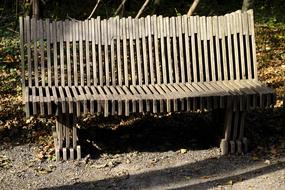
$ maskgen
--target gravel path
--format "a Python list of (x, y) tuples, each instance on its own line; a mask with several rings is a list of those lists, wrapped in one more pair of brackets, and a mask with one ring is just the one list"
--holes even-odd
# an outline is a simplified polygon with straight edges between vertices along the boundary
[(285, 157), (281, 156), (270, 160), (258, 159), (249, 154), (244, 156), (233, 156), (221, 157), (218, 147), (205, 150), (186, 150), (159, 152), (132, 152), (116, 154), (103, 154), (97, 159), (89, 159), (88, 156), (81, 161), (58, 162), (34, 160), (36, 152), (36, 147), (32, 144), (24, 145), (2, 149), (0, 153), (3, 162), (4, 154), (7, 164), (5, 167), (0, 169), (0, 189), (88, 189), (279, 189), (285, 189)]

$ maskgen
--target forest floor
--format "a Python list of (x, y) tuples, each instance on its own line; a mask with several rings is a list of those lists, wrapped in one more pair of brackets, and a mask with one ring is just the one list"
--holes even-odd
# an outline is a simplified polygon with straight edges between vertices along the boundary
[[(247, 121), (247, 135), (251, 142), (251, 148), (249, 154), (242, 155), (221, 156), (218, 147), (218, 140), (221, 134), (215, 130), (215, 126), (211, 126), (211, 113), (180, 113), (149, 116), (136, 115), (126, 118), (90, 118), (82, 120), (79, 138), (85, 149), (83, 149), (84, 158), (80, 161), (55, 162), (53, 144), (51, 134), (51, 125), (54, 125), (54, 119), (32, 118), (26, 119), (24, 115), (21, 91), (19, 61), (18, 38), (16, 34), (8, 35), (0, 39), (0, 173), (0, 189), (142, 189), (285, 189), (285, 117), (282, 98), (285, 92), (285, 28), (266, 25), (256, 24), (257, 57), (259, 65), (258, 72), (260, 80), (277, 91), (277, 101), (274, 109), (266, 110), (257, 110), (248, 114)], [(88, 131), (83, 129), (88, 126)]]

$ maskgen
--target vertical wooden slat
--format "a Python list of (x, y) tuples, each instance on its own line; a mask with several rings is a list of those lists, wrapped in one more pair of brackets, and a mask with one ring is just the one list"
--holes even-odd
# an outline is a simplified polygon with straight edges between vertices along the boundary
[(231, 21), (232, 19), (231, 24), (232, 22), (231, 27), (232, 27), (231, 32), (233, 36), (233, 41), (234, 45), (233, 43), (234, 50), (233, 48), (234, 54), (233, 53), (234, 57), (234, 67), (235, 65), (234, 69), (236, 74), (235, 79), (239, 80), (240, 78), (240, 73), (239, 60), (239, 56), (238, 52), (239, 52), (238, 46), (237, 31), (238, 25), (237, 21), (236, 17), (237, 19), (237, 15), (236, 13), (232, 13), (231, 16)]
[(34, 74), (35, 80), (34, 78), (35, 86), (37, 86), (39, 85), (39, 81), (38, 64), (38, 59), (37, 42), (37, 22), (35, 18), (32, 18), (31, 21), (31, 28), (33, 41), (33, 45), (34, 61), (33, 59), (34, 65)]
[(221, 38), (222, 54), (222, 60), (223, 64), (222, 69), (223, 67), (223, 72), (224, 80), (228, 80), (228, 66), (227, 62), (226, 45), (225, 46), (226, 41), (225, 36), (227, 25), (225, 21), (225, 17), (224, 16), (220, 16), (219, 18), (218, 16), (218, 22), (219, 36), (220, 40)]
[(211, 73), (211, 79), (212, 81), (216, 81), (216, 69), (214, 57), (215, 52), (214, 51), (214, 42), (213, 25), (214, 25), (213, 22), (213, 17), (207, 17), (207, 32), (208, 36), (207, 40), (209, 40), (209, 45), (210, 45), (209, 49), (210, 53), (210, 57)]
[(249, 10), (248, 12), (247, 10), (248, 18), (249, 34), (251, 37), (252, 56), (253, 66), (253, 79), (254, 79), (258, 80), (257, 69), (256, 52), (255, 36), (254, 31), (254, 23), (253, 10)]
[(129, 85), (128, 68), (127, 51), (128, 51), (127, 48), (127, 32), (126, 34), (127, 26), (126, 19), (124, 18), (122, 18), (122, 24), (121, 26), (123, 30), (122, 32), (123, 38), (123, 54), (124, 70), (124, 81), (125, 79), (124, 85), (128, 86)]
[(53, 59), (54, 67), (53, 65), (54, 70), (54, 74), (55, 86), (58, 86), (59, 83), (58, 78), (58, 60), (57, 45), (57, 38), (58, 40), (57, 33), (57, 25), (55, 21), (52, 24), (52, 29), (53, 33), (52, 31), (53, 37), (53, 55), (54, 61)]
[(182, 20), (182, 25), (184, 29), (184, 33), (185, 39), (184, 37), (185, 53), (186, 61), (185, 63), (187, 76), (186, 80), (187, 82), (191, 82), (192, 81), (192, 77), (193, 77), (191, 73), (191, 72), (193, 65), (193, 64), (190, 59), (190, 46), (189, 37), (188, 24), (187, 19), (188, 19), (186, 15), (183, 15)]
[(90, 58), (89, 37), (90, 39), (89, 34), (90, 36), (89, 30), (92, 30), (89, 27), (89, 20), (85, 20), (84, 22), (85, 28), (84, 27), (85, 39), (85, 57), (86, 63), (85, 61), (86, 70), (87, 74), (86, 72), (86, 82), (87, 86), (90, 86), (91, 82), (91, 75), (90, 62)]
[(69, 20), (65, 20), (64, 25), (65, 23), (65, 29), (64, 33), (66, 46), (65, 49), (66, 47), (66, 53), (67, 61), (66, 59), (67, 63), (66, 61), (67, 69), (67, 85), (70, 86), (72, 85), (72, 81), (71, 68), (70, 51), (70, 38), (71, 40), (70, 36), (72, 36), (71, 24), (70, 24)]
[(133, 41), (134, 37), (133, 30), (133, 24), (131, 16), (130, 18), (129, 16), (127, 20), (128, 24), (129, 38), (130, 57), (131, 67), (131, 79), (132, 85), (136, 85), (136, 81), (135, 68), (134, 51), (134, 45)]
[(98, 30), (95, 30), (98, 42), (98, 51), (99, 67), (99, 85), (103, 85), (103, 68), (102, 55), (103, 57), (102, 52), (102, 45), (101, 28), (101, 20), (99, 16), (96, 20), (96, 24), (95, 28)]
[(83, 25), (82, 21), (79, 21), (78, 24), (78, 30), (79, 46), (79, 59), (80, 75), (80, 85), (84, 85), (84, 70), (83, 55)]
[(109, 58), (108, 41), (108, 31), (107, 20), (105, 19), (101, 21), (102, 37), (102, 41), (104, 45), (104, 51), (105, 59), (104, 57), (105, 71), (105, 78), (106, 82), (105, 80), (106, 85), (110, 86), (109, 85), (110, 81), (109, 62)]
[(197, 28), (196, 21), (197, 21), (196, 17), (191, 16), (188, 20), (188, 30), (191, 37), (191, 54), (192, 60), (193, 72), (192, 70), (193, 76), (193, 82), (198, 82), (198, 69), (197, 60), (199, 60), (197, 56), (196, 58), (197, 51), (196, 46), (196, 34), (198, 37), (197, 32)]
[(173, 54), (174, 70), (175, 81), (176, 83), (180, 82), (180, 78), (179, 74), (180, 76), (178, 61), (178, 57), (177, 50), (178, 52), (177, 45), (177, 39), (176, 41), (177, 36), (175, 20), (175, 17), (171, 17), (170, 20), (170, 28), (172, 31), (172, 48)]
[(249, 31), (248, 20), (248, 14), (246, 13), (242, 13), (243, 25), (243, 36), (245, 40), (245, 45), (246, 55), (245, 57), (247, 68), (246, 67), (247, 71), (248, 79), (253, 79), (252, 72), (251, 61), (250, 54), (249, 33), (248, 29)]
[(200, 46), (202, 46), (201, 42), (202, 44), (203, 34), (202, 36), (203, 32), (202, 30), (201, 32), (201, 27), (203, 26), (201, 20), (202, 22), (202, 17), (200, 20), (200, 18), (196, 16), (194, 17), (196, 21), (196, 22), (194, 26), (195, 27), (196, 25), (197, 29), (197, 44), (196, 44), (198, 48), (197, 50), (198, 56), (198, 62), (197, 66), (199, 69), (199, 80), (197, 81), (202, 82), (204, 79), (203, 66), (204, 68), (202, 57), (202, 47)]
[(121, 86), (123, 84), (122, 69), (121, 52), (121, 35), (120, 31), (121, 33), (121, 27), (122, 29), (121, 23), (119, 17), (116, 17), (115, 22), (116, 20), (116, 44), (117, 42), (116, 46), (117, 54), (116, 52), (117, 60), (117, 65), (118, 69), (117, 72), (118, 80), (117, 84)]
[(76, 37), (78, 33), (78, 22), (72, 21), (71, 20), (72, 24), (72, 42), (73, 58), (73, 71), (74, 85), (77, 86), (78, 86), (78, 79), (77, 62), (77, 42)]
[(179, 50), (179, 56), (180, 72), (180, 77), (181, 81), (179, 82), (185, 83), (186, 79), (185, 68), (184, 51), (183, 45), (182, 28), (182, 18), (181, 16), (177, 16), (176, 19), (176, 31), (178, 32), (176, 32), (178, 36)]
[(40, 59), (41, 65), (40, 63), (41, 78), (40, 76), (41, 80), (41, 86), (45, 86), (45, 65), (44, 61), (45, 63), (44, 57), (45, 59), (44, 50), (44, 40), (43, 42), (44, 35), (43, 26), (43, 22), (42, 20), (38, 20), (37, 23), (37, 31), (38, 35), (37, 33), (40, 43)]
[(145, 18), (140, 18), (140, 29), (142, 30), (140, 30), (142, 38), (142, 46), (143, 56), (143, 60), (144, 76), (144, 84), (149, 84), (148, 75), (148, 65), (147, 52), (146, 39), (145, 22)]
[(150, 83), (153, 84), (155, 83), (155, 75), (154, 71), (153, 54), (153, 50), (152, 52), (153, 46), (152, 48), (153, 43), (151, 29), (152, 28), (151, 25), (151, 20), (150, 16), (147, 16), (145, 19), (146, 35), (148, 38), (148, 47), (149, 61), (150, 77)]
[(165, 27), (164, 18), (161, 16), (159, 16), (158, 19), (158, 24), (160, 27), (160, 43), (161, 41), (160, 46), (161, 48), (160, 53), (161, 61), (162, 63), (161, 62), (162, 72), (162, 77), (163, 83), (167, 84), (167, 75), (166, 60), (165, 43), (166, 30)]
[(57, 24), (57, 37), (59, 38), (60, 48), (60, 74), (61, 82), (61, 86), (64, 86), (65, 84), (65, 72), (64, 63), (65, 65), (64, 60), (64, 54), (63, 39), (64, 41), (63, 36), (64, 38), (63, 33), (63, 23), (62, 21), (58, 21)]
[(47, 19), (45, 20), (46, 30), (47, 35), (46, 38), (47, 58), (47, 72), (48, 86), (51, 86), (52, 84), (51, 76), (52, 72), (51, 63), (51, 32), (50, 23), (49, 19)]
[(143, 73), (142, 66), (141, 49), (140, 36), (140, 31), (141, 29), (140, 24), (138, 19), (134, 19), (134, 24), (135, 22), (134, 27), (135, 31), (136, 47), (137, 66), (138, 78), (138, 85), (142, 85), (143, 84), (142, 77)]
[(216, 16), (214, 16), (212, 20), (213, 32), (214, 37), (215, 41), (215, 43), (213, 44), (215, 47), (216, 53), (215, 51), (216, 55), (215, 65), (217, 69), (216, 77), (217, 76), (216, 80), (222, 80), (222, 70), (221, 66), (220, 45), (219, 40), (220, 40), (218, 24), (218, 17)]
[(116, 81), (117, 77), (116, 76), (116, 71), (115, 73), (117, 66), (115, 62), (115, 45), (116, 31), (117, 27), (116, 29), (116, 23), (115, 18), (110, 18), (108, 22), (109, 22), (109, 27), (110, 39), (109, 37), (111, 48), (111, 69), (112, 81), (112, 85), (116, 85)]
[(229, 78), (230, 80), (234, 80), (234, 67), (233, 62), (232, 45), (232, 41), (231, 28), (232, 20), (230, 15), (228, 14), (226, 14), (225, 17), (226, 24), (226, 28), (227, 44), (228, 44), (227, 49), (229, 61), (228, 63), (229, 67)]
[(244, 48), (243, 33), (243, 29), (242, 16), (241, 11), (238, 11), (237, 17), (236, 17), (238, 25), (237, 31), (239, 36), (239, 40), (240, 56), (241, 73), (241, 79), (246, 79), (245, 62)]
[(205, 78), (206, 82), (210, 81), (210, 77), (209, 76), (211, 72), (210, 73), (209, 66), (208, 49), (207, 40), (208, 40), (207, 36), (208, 30), (206, 26), (206, 17), (204, 16), (202, 17), (200, 17), (201, 28), (200, 32), (201, 31), (202, 40), (203, 44), (204, 52), (203, 50), (203, 54), (202, 56), (204, 57), (203, 68), (204, 66), (203, 70), (205, 69), (205, 72), (203, 71), (203, 77), (204, 75), (203, 82)]
[(154, 77), (156, 78), (155, 82), (159, 84), (161, 83), (161, 74), (160, 67), (161, 67), (159, 58), (158, 43), (158, 34), (160, 31), (159, 32), (160, 27), (158, 27), (157, 19), (156, 15), (153, 15), (151, 18), (151, 24), (153, 28), (154, 40), (153, 38), (154, 42), (155, 65), (156, 76)]
[(27, 60), (28, 72), (28, 76), (31, 76), (29, 77), (28, 78), (28, 86), (32, 86), (32, 70), (31, 53), (31, 34), (30, 17), (28, 16), (26, 17), (25, 18), (25, 26), (27, 46)]
[(166, 37), (167, 53), (167, 61), (168, 73), (169, 83), (173, 83), (173, 76), (174, 78), (173, 73), (173, 68), (172, 63), (173, 65), (171, 54), (171, 47), (170, 30), (170, 24), (169, 17), (165, 17), (167, 18), (164, 18), (165, 29), (166, 33)]
[[(23, 100), (25, 99), (24, 97), (25, 81), (25, 66), (24, 49), (24, 36), (25, 34), (26, 33), (26, 29), (24, 25), (23, 17), (19, 17), (19, 21), (20, 35), (20, 40), (21, 62), (21, 70), (22, 84), (23, 96)], [(24, 30), (25, 32), (24, 34), (24, 32)]]
[(91, 32), (91, 39), (92, 43), (91, 41), (92, 55), (92, 66), (93, 74), (92, 72), (93, 78), (93, 85), (97, 85), (98, 84), (97, 67), (97, 62), (96, 57), (97, 55), (95, 41), (95, 19), (93, 18), (91, 18), (91, 28), (90, 26)]

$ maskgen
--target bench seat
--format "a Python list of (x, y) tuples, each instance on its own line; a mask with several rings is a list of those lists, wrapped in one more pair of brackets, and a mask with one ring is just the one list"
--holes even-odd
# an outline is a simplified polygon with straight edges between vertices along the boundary
[(28, 115), (53, 115), (59, 112), (66, 113), (75, 113), (79, 116), (83, 114), (92, 113), (104, 114), (104, 116), (113, 115), (124, 115), (128, 116), (130, 113), (143, 112), (161, 113), (168, 112), (181, 111), (209, 110), (220, 108), (224, 108), (226, 99), (232, 97), (235, 103), (234, 109), (239, 110), (246, 110), (258, 108), (264, 108), (269, 107), (274, 101), (273, 90), (254, 80), (240, 80), (238, 81), (224, 81), (192, 83), (183, 83), (144, 85), (116, 86), (72, 86), (58, 87), (54, 86), (46, 87), (26, 87), (26, 98), (25, 102)]

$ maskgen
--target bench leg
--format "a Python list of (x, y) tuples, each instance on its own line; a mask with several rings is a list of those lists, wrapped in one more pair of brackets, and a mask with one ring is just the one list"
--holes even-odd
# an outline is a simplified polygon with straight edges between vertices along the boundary
[(246, 153), (248, 150), (248, 142), (246, 137), (244, 137), (244, 127), (246, 112), (244, 111), (237, 111), (239, 110), (233, 111), (233, 109), (229, 107), (226, 110), (225, 115), (224, 126), (225, 130), (224, 137), (221, 141), (220, 146), (222, 155), (226, 155), (230, 153), (233, 154), (237, 153), (241, 154), (242, 153)]
[(53, 127), (53, 133), (56, 159), (58, 161), (62, 159), (65, 160), (81, 159), (81, 149), (80, 145), (77, 144), (78, 141), (76, 123), (76, 116), (69, 114), (59, 114), (56, 119), (56, 126)]

